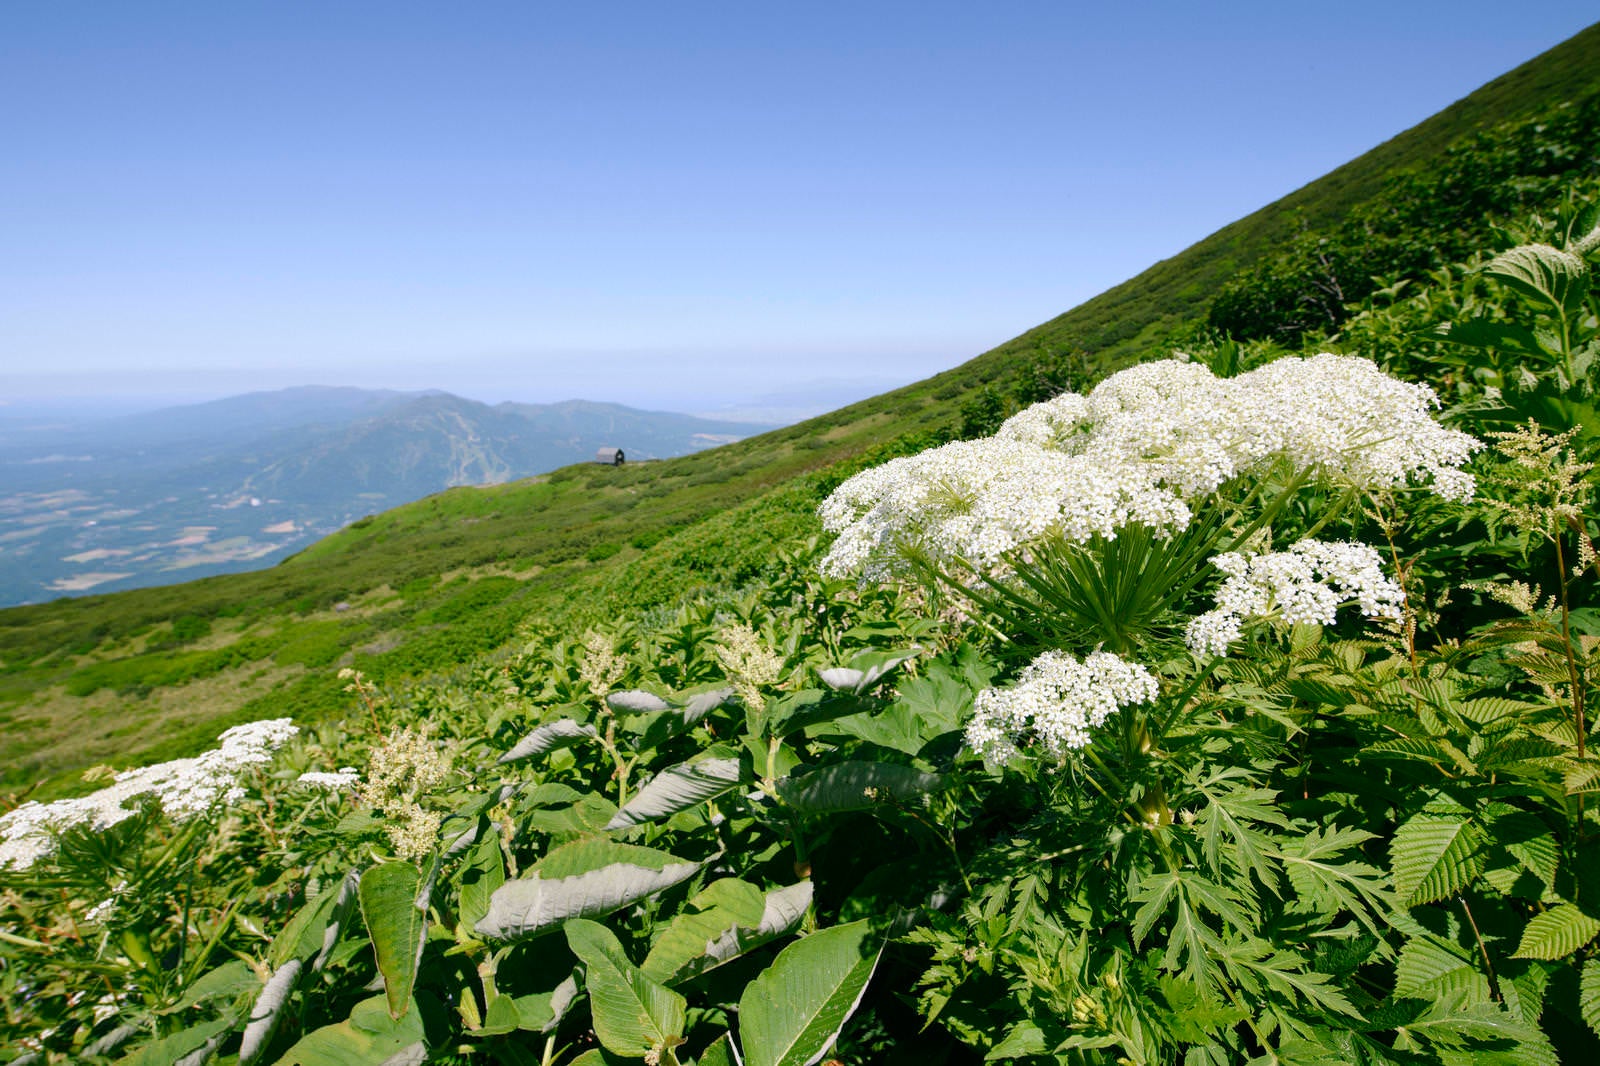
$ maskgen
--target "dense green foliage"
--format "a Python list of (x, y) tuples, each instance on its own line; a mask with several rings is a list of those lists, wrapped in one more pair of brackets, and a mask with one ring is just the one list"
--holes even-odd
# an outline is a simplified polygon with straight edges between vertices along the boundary
[[(1306, 233), (1326, 233), (1395, 186), (1426, 192), (1428, 175), (1461, 139), (1481, 134), (1487, 143), (1523, 143), (1526, 119), (1600, 90), (1600, 27), (1593, 28), (1501, 78), (1404, 134), (1087, 303), (947, 373), (802, 424), (692, 457), (622, 468), (571, 467), (542, 479), (485, 489), (458, 489), (363, 520), (277, 566), (258, 572), (0, 611), (0, 720), (12, 742), (0, 786), (15, 789), (43, 781), (46, 795), (71, 787), (75, 772), (98, 761), (161, 758), (199, 749), (225, 725), (282, 712), (309, 718), (337, 712), (340, 689), (310, 663), (335, 658), (389, 684), (441, 671), (513, 636), (524, 619), (543, 618), (564, 627), (672, 601), (688, 592), (742, 584), (762, 572), (776, 545), (817, 532), (812, 510), (823, 492), (876, 448), (911, 451), (934, 438), (983, 435), (1008, 413), (1063, 387), (1083, 387), (1097, 374), (1193, 341), (1212, 302), (1229, 282)], [(510, 576), (517, 586), (452, 626), (417, 619), (465, 593), (457, 581)], [(1473, 249), (1495, 246), (1488, 220), (1452, 215), (1449, 225), (1432, 221), (1433, 205), (1412, 203), (1420, 233), (1448, 229)], [(81, 668), (118, 660), (88, 703), (66, 689)], [(181, 615), (212, 624), (205, 638), (168, 628)], [(293, 633), (306, 625), (316, 630), (303, 645)], [(1576, 131), (1572, 143), (1593, 143), (1592, 132)]]

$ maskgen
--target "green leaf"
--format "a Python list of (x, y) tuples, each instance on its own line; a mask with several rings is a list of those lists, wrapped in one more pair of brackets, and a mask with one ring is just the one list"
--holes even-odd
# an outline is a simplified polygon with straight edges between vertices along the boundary
[(869, 691), (886, 675), (901, 664), (921, 654), (921, 649), (915, 647), (908, 650), (891, 652), (873, 651), (860, 653), (853, 657), (850, 666), (819, 670), (819, 677), (831, 689), (859, 694)]
[(746, 987), (739, 1004), (740, 1034), (747, 1066), (810, 1066), (823, 1058), (865, 993), (883, 947), (865, 920), (814, 933), (788, 946), (769, 967)]
[(278, 1025), (282, 1013), (299, 977), (302, 965), (298, 959), (294, 959), (278, 969), (261, 989), (252, 1007), (249, 1019), (242, 1036), (238, 1059), (240, 1066), (249, 1066), (264, 1052)]
[(1587, 292), (1589, 283), (1587, 266), (1580, 257), (1544, 244), (1531, 244), (1514, 248), (1498, 256), (1484, 268), (1484, 273), (1499, 279), (1515, 290), (1560, 312), (1577, 309)]
[(708, 758), (667, 768), (656, 775), (612, 818), (605, 828), (609, 830), (621, 828), (664, 817), (688, 809), (735, 788), (741, 781), (740, 761), (735, 758)]
[(499, 758), (498, 763), (504, 765), (541, 755), (560, 748), (568, 747), (598, 735), (593, 725), (581, 724), (571, 719), (561, 719), (537, 727), (509, 751)]
[(1401, 997), (1432, 998), (1446, 992), (1462, 992), (1473, 1002), (1487, 1002), (1490, 997), (1487, 979), (1477, 968), (1475, 960), (1468, 958), (1460, 948), (1432, 935), (1420, 935), (1408, 939), (1401, 949), (1395, 968), (1395, 995)]
[(847, 760), (778, 782), (777, 790), (780, 798), (803, 814), (816, 814), (870, 808), (888, 799), (903, 803), (910, 803), (944, 785), (944, 779), (938, 775), (921, 772), (911, 767), (889, 763)]
[(738, 1060), (731, 1044), (731, 1034), (725, 1033), (712, 1042), (700, 1055), (695, 1061), (695, 1066), (738, 1066)]
[(426, 901), (419, 899), (422, 888), (421, 875), (408, 862), (385, 862), (371, 868), (361, 876), (359, 891), (361, 908), (373, 945), (378, 968), (382, 974), (391, 1017), (399, 1019), (408, 1011), (426, 932)]
[(1397, 830), (1391, 844), (1391, 863), (1395, 890), (1406, 906), (1415, 906), (1447, 898), (1469, 885), (1483, 870), (1483, 832), (1468, 818), (1436, 815), (1425, 812), (1414, 816)]
[(360, 876), (352, 870), (348, 875), (302, 906), (274, 940), (268, 953), (268, 960), (275, 969), (295, 958), (304, 960), (317, 955), (313, 969), (319, 969), (337, 939), (348, 916), (355, 897), (355, 888)]
[(1600, 959), (1591, 958), (1584, 963), (1581, 976), (1579, 1002), (1580, 1012), (1584, 1021), (1595, 1033), (1600, 1034)]
[(422, 1062), (420, 1058), (397, 1059), (403, 1052), (415, 1055), (426, 1048), (425, 1033), (420, 1010), (406, 1009), (398, 1021), (390, 1018), (384, 997), (374, 997), (357, 1004), (346, 1021), (322, 1027), (308, 1034), (294, 1045), (277, 1061), (276, 1066), (382, 1066), (397, 1061)]
[(584, 919), (571, 919), (564, 925), (568, 944), (585, 966), (585, 986), (590, 996), (593, 1028), (604, 1048), (617, 1054), (639, 1057), (680, 1045), (685, 1025), (686, 1002), (682, 996), (647, 977), (630, 963), (616, 937), (604, 925)]
[(226, 962), (195, 980), (185, 990), (181, 999), (173, 1006), (161, 1009), (156, 1013), (165, 1014), (178, 1013), (197, 1004), (213, 999), (240, 996), (246, 992), (258, 993), (263, 984), (258, 974), (242, 961), (235, 959)]
[(570, 1010), (579, 995), (577, 976), (580, 971), (574, 968), (573, 974), (569, 975), (550, 992), (518, 996), (515, 1001), (519, 1016), (519, 1029), (548, 1033), (553, 1031)]
[(1002, 1040), (989, 1050), (985, 1057), (985, 1062), (1010, 1058), (1041, 1056), (1047, 1052), (1045, 1033), (1034, 1022), (1025, 1020), (1010, 1029)]
[(1515, 323), (1484, 319), (1480, 320), (1465, 320), (1442, 324), (1435, 332), (1450, 343), (1473, 347), (1498, 349), (1523, 355), (1545, 357), (1549, 354), (1541, 348), (1532, 330)]
[(498, 939), (522, 938), (546, 933), (570, 918), (602, 916), (689, 878), (701, 867), (699, 863), (685, 862), (667, 853), (591, 837), (567, 844), (550, 851), (525, 877), (507, 882), (492, 894), (488, 912), (474, 927), (479, 934)]
[(812, 900), (812, 883), (808, 880), (762, 895), (756, 887), (732, 878), (715, 882), (690, 903), (699, 913), (680, 913), (656, 941), (641, 968), (650, 976), (669, 985), (697, 977), (760, 945), (783, 936), (797, 928)]
[(470, 929), (487, 914), (492, 895), (505, 881), (504, 859), (498, 834), (490, 832), (475, 845), (456, 874), (459, 891), (458, 919), (461, 926)]
[(233, 1018), (224, 1018), (195, 1025), (170, 1036), (141, 1046), (119, 1061), (124, 1066), (171, 1066), (187, 1056), (201, 1050), (214, 1041), (218, 1041), (234, 1026)]
[(1524, 929), (1518, 948), (1512, 957), (1549, 960), (1563, 959), (1588, 944), (1600, 931), (1600, 922), (1586, 914), (1574, 904), (1562, 902), (1533, 917)]

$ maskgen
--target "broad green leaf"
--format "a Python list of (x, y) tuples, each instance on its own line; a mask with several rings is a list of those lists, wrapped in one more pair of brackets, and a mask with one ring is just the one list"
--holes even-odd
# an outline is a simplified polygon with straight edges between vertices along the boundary
[(1431, 935), (1420, 935), (1408, 939), (1401, 949), (1395, 968), (1395, 996), (1427, 998), (1446, 992), (1465, 992), (1473, 1002), (1489, 1000), (1488, 980), (1477, 968), (1476, 961), (1467, 957), (1456, 946)]
[(1496, 257), (1484, 269), (1484, 273), (1497, 278), (1524, 295), (1547, 305), (1550, 309), (1560, 312), (1573, 310), (1581, 303), (1588, 289), (1588, 267), (1580, 257), (1544, 244), (1531, 244), (1514, 248)]
[(628, 690), (609, 694), (606, 698), (607, 705), (613, 710), (620, 713), (650, 713), (668, 710), (671, 706), (664, 699), (652, 693), (642, 690)]
[(173, 1066), (196, 1052), (203, 1052), (208, 1046), (215, 1047), (234, 1025), (234, 1018), (223, 1018), (195, 1025), (170, 1036), (139, 1047), (118, 1061), (125, 1066)]
[(1586, 914), (1574, 904), (1562, 902), (1533, 917), (1524, 929), (1518, 948), (1512, 957), (1551, 960), (1562, 959), (1584, 947), (1600, 933), (1600, 922)]
[(679, 971), (704, 955), (710, 945), (728, 931), (740, 927), (754, 929), (760, 924), (765, 910), (765, 898), (759, 887), (735, 878), (724, 878), (712, 883), (694, 897), (655, 940), (641, 968), (648, 976), (665, 984), (673, 984)]
[(264, 985), (257, 973), (242, 961), (235, 959), (226, 962), (195, 980), (185, 990), (181, 999), (175, 1005), (156, 1011), (160, 1014), (177, 1013), (199, 1003), (213, 999), (239, 996), (247, 992), (257, 993)]
[(492, 894), (488, 912), (475, 926), (476, 931), (491, 938), (512, 939), (547, 933), (566, 919), (601, 916), (685, 880), (701, 868), (699, 863), (685, 862), (667, 853), (590, 837), (555, 848), (530, 870), (526, 877), (506, 882)]
[(612, 818), (605, 829), (617, 829), (664, 817), (690, 808), (733, 789), (741, 782), (740, 761), (734, 758), (710, 758), (669, 767), (657, 774)]
[(521, 1027), (522, 1018), (517, 1002), (510, 996), (500, 995), (491, 1000), (488, 1004), (482, 1026), (474, 1031), (474, 1035), (482, 1037), (509, 1033)]
[(253, 1005), (244, 1031), (238, 1056), (239, 1066), (249, 1066), (260, 1057), (278, 1026), (279, 1020), (298, 979), (302, 966), (300, 960), (294, 958), (277, 970), (262, 988)]
[(883, 947), (865, 920), (816, 932), (786, 947), (769, 967), (746, 987), (739, 1004), (740, 1037), (747, 1066), (810, 1066), (823, 1058), (863, 996)]
[(764, 727), (758, 731), (765, 735), (780, 737), (826, 722), (858, 713), (869, 706), (869, 702), (848, 693), (809, 689), (785, 695), (772, 702), (767, 709)]
[(308, 1034), (294, 1045), (277, 1061), (276, 1066), (387, 1066), (392, 1063), (424, 1061), (414, 1056), (426, 1050), (425, 1034), (420, 1010), (408, 1008), (397, 1021), (389, 1017), (385, 997), (374, 997), (357, 1004), (346, 1021), (322, 1027)]
[(859, 694), (869, 691), (886, 675), (901, 664), (922, 654), (920, 647), (903, 651), (891, 652), (876, 651), (857, 654), (849, 666), (829, 668), (819, 671), (820, 679), (833, 690)]
[(505, 881), (504, 859), (498, 834), (490, 833), (477, 843), (456, 875), (459, 888), (458, 922), (465, 928), (471, 928), (487, 914), (492, 895)]
[(361, 908), (373, 945), (378, 968), (384, 979), (385, 992), (392, 1018), (400, 1019), (409, 1007), (426, 932), (426, 902), (419, 899), (422, 888), (421, 875), (407, 862), (385, 862), (371, 868), (362, 875), (359, 890)]
[(670, 983), (685, 981), (716, 968), (766, 943), (792, 933), (799, 926), (811, 903), (813, 891), (812, 881), (806, 880), (766, 894), (758, 922), (752, 927), (737, 923), (726, 927), (717, 935), (702, 944), (698, 955), (677, 966), (672, 973)]
[(570, 746), (598, 735), (593, 725), (581, 724), (571, 719), (561, 719), (537, 727), (509, 751), (499, 758), (498, 763), (503, 765), (545, 754), (556, 749)]
[(579, 987), (576, 975), (579, 971), (575, 969), (573, 974), (566, 977), (551, 992), (518, 996), (515, 1001), (519, 1016), (519, 1029), (548, 1033), (553, 1031), (570, 1010), (579, 995)]
[(777, 790), (780, 798), (803, 814), (814, 814), (870, 808), (888, 800), (904, 803), (914, 803), (922, 796), (943, 786), (944, 778), (898, 764), (848, 760), (780, 781)]
[(1532, 330), (1516, 323), (1486, 320), (1467, 320), (1441, 324), (1435, 333), (1452, 343), (1472, 347), (1498, 349), (1519, 354), (1543, 357), (1548, 355), (1539, 344)]
[(1596, 1034), (1600, 1034), (1600, 959), (1592, 958), (1584, 963), (1581, 975), (1579, 1002), (1580, 1012), (1584, 1021)]
[(585, 986), (590, 998), (593, 1029), (604, 1048), (617, 1054), (639, 1057), (680, 1045), (685, 1027), (686, 1002), (683, 997), (646, 976), (629, 961), (616, 937), (604, 925), (584, 919), (572, 919), (563, 926), (569, 945), (585, 966)]
[(712, 1042), (695, 1060), (695, 1066), (739, 1066), (739, 1062), (733, 1049), (731, 1034), (725, 1033)]
[(1024, 1058), (1044, 1055), (1048, 1050), (1045, 1035), (1038, 1025), (1031, 1021), (1025, 1020), (1010, 1029), (1002, 1040), (989, 1050), (985, 1057), (985, 1062), (1011, 1058)]
[(1411, 818), (1397, 830), (1391, 844), (1391, 862), (1395, 891), (1405, 905), (1415, 906), (1447, 898), (1469, 885), (1482, 871), (1484, 860), (1482, 852), (1483, 834), (1474, 822), (1464, 817), (1442, 816), (1424, 812)]
[(268, 960), (275, 969), (295, 958), (306, 960), (317, 954), (319, 961), (314, 968), (318, 969), (337, 937), (354, 901), (356, 884), (360, 875), (352, 870), (344, 879), (326, 889), (302, 906), (274, 940), (268, 953)]

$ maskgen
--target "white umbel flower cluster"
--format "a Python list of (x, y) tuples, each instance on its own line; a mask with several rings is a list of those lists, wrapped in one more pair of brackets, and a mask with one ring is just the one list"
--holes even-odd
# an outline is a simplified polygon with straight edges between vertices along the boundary
[(1058, 759), (1091, 743), (1091, 732), (1122, 707), (1156, 699), (1159, 684), (1145, 667), (1104, 651), (1092, 652), (1081, 661), (1062, 651), (1049, 651), (1035, 659), (1009, 688), (987, 688), (975, 698), (974, 713), (965, 733), (967, 746), (989, 762), (1003, 764), (1016, 756), (1022, 743), (1037, 742), (1047, 754)]
[(1367, 617), (1399, 618), (1404, 599), (1401, 587), (1383, 573), (1380, 554), (1370, 546), (1354, 542), (1325, 542), (1307, 539), (1295, 543), (1286, 551), (1253, 555), (1229, 552), (1211, 559), (1227, 576), (1215, 595), (1216, 608), (1191, 620), (1186, 631), (1186, 642), (1194, 651), (1215, 655), (1225, 654), (1230, 644), (1240, 636), (1245, 619), (1275, 615), (1288, 623), (1332, 625), (1339, 607), (1353, 600)]
[(861, 472), (840, 485), (819, 510), (825, 528), (840, 534), (823, 564), (825, 572), (874, 580), (893, 575), (910, 555), (924, 555), (939, 564), (957, 558), (981, 567), (991, 567), (1008, 551), (1051, 534), (1079, 543), (1136, 522), (1168, 535), (1188, 526), (1191, 503), (1231, 480), (1284, 461), (1331, 482), (1372, 489), (1426, 482), (1439, 495), (1456, 500), (1471, 497), (1474, 481), (1459, 468), (1481, 444), (1472, 436), (1440, 427), (1430, 415), (1439, 400), (1428, 387), (1391, 379), (1367, 359), (1324, 353), (1310, 358), (1285, 358), (1235, 378), (1217, 378), (1201, 364), (1172, 359), (1137, 366), (1110, 376), (1087, 395), (1066, 394), (1019, 412), (991, 438), (953, 443)]
[(313, 771), (302, 773), (296, 780), (297, 784), (311, 788), (337, 793), (350, 793), (361, 784), (360, 770), (353, 767), (344, 767), (334, 772)]
[(236, 804), (246, 794), (238, 779), (247, 768), (270, 761), (273, 752), (298, 732), (289, 718), (259, 721), (231, 728), (220, 735), (218, 747), (199, 756), (118, 772), (113, 784), (90, 795), (47, 803), (27, 802), (0, 817), (0, 868), (25, 869), (54, 851), (59, 833), (83, 824), (99, 832), (133, 816), (138, 808), (128, 802), (147, 796), (158, 800), (164, 813), (175, 821), (186, 821), (209, 811), (215, 803)]

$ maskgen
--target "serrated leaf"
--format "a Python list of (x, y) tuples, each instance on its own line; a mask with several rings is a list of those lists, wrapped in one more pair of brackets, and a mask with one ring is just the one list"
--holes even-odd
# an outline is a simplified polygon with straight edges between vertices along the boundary
[(1449, 897), (1467, 886), (1481, 873), (1483, 866), (1483, 833), (1470, 818), (1440, 817), (1425, 812), (1412, 817), (1396, 831), (1391, 843), (1391, 863), (1395, 890), (1406, 906), (1415, 906)]
[(573, 842), (552, 850), (522, 878), (506, 882), (492, 894), (488, 914), (473, 927), (481, 934), (495, 939), (514, 939), (544, 934), (570, 918), (601, 916), (687, 879), (701, 867), (699, 863), (685, 862), (665, 852), (593, 838)]
[(1429, 934), (1408, 939), (1402, 947), (1396, 963), (1394, 994), (1399, 997), (1427, 998), (1445, 992), (1463, 992), (1468, 994), (1471, 1001), (1489, 1001), (1488, 979), (1478, 970), (1474, 961), (1467, 958), (1453, 945)]
[(1600, 959), (1591, 958), (1585, 962), (1581, 973), (1579, 1002), (1580, 1012), (1584, 1021), (1596, 1034), (1600, 1036)]
[(667, 768), (653, 778), (617, 812), (604, 828), (613, 830), (668, 816), (693, 807), (733, 789), (742, 779), (740, 761), (734, 758), (710, 758)]
[(1484, 273), (1499, 279), (1519, 292), (1559, 312), (1570, 311), (1577, 307), (1587, 292), (1589, 283), (1587, 266), (1580, 257), (1544, 244), (1531, 244), (1514, 248), (1498, 256), (1484, 267)]
[(598, 735), (592, 725), (582, 724), (570, 719), (561, 719), (537, 727), (509, 751), (499, 758), (498, 764), (503, 765), (538, 756), (563, 747), (568, 747)]
[(875, 969), (883, 946), (865, 920), (816, 932), (786, 947), (772, 964), (746, 987), (739, 1004), (740, 1033), (747, 1066), (811, 1066), (824, 1056), (859, 1003)]
[(275, 971), (262, 988), (251, 1009), (250, 1016), (242, 1036), (238, 1059), (240, 1066), (250, 1066), (264, 1051), (277, 1027), (283, 1010), (297, 982), (302, 966), (298, 959), (293, 959)]
[(653, 946), (642, 967), (646, 973), (668, 985), (695, 978), (769, 941), (785, 936), (799, 926), (812, 899), (812, 883), (808, 880), (762, 895), (754, 886), (728, 879), (713, 884), (693, 902), (698, 905), (704, 901), (707, 907), (699, 913), (678, 915)]
[(585, 986), (590, 997), (592, 1025), (603, 1047), (617, 1054), (638, 1057), (680, 1045), (684, 1031), (686, 1002), (682, 996), (651, 979), (631, 964), (614, 934), (603, 925), (584, 919), (571, 919), (563, 927), (570, 947), (585, 965)]
[[(385, 997), (374, 997), (357, 1004), (346, 1021), (322, 1027), (308, 1034), (295, 1044), (277, 1061), (276, 1066), (382, 1066), (407, 1060), (399, 1057), (409, 1053), (413, 1056), (426, 1048), (424, 1027), (420, 1010), (408, 1009), (397, 1022), (388, 1015)], [(422, 1061), (413, 1057), (408, 1061)]]
[(422, 879), (416, 868), (405, 862), (385, 862), (372, 867), (361, 876), (359, 891), (361, 909), (373, 946), (378, 968), (382, 975), (391, 1018), (399, 1019), (408, 1011), (426, 933), (426, 901), (421, 899)]
[(1600, 922), (1586, 914), (1574, 904), (1562, 902), (1533, 917), (1525, 927), (1518, 948), (1512, 957), (1549, 960), (1562, 959), (1574, 953), (1594, 939), (1600, 932)]
[(866, 809), (888, 800), (909, 803), (943, 786), (944, 778), (898, 764), (861, 761), (847, 761), (826, 766), (802, 775), (783, 779), (777, 787), (779, 797), (804, 815)]

